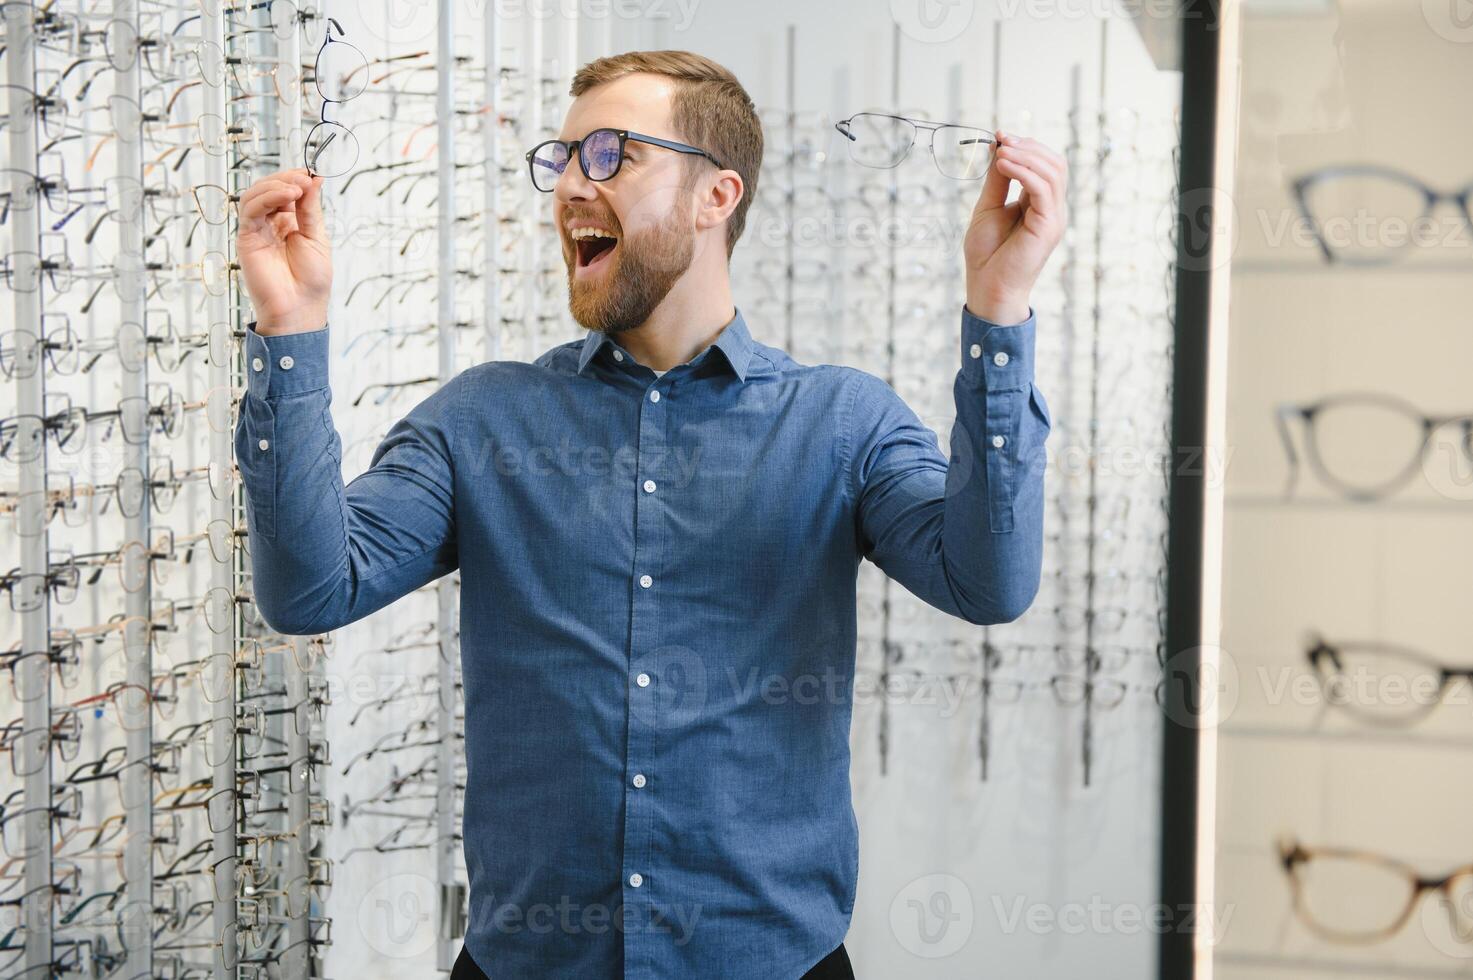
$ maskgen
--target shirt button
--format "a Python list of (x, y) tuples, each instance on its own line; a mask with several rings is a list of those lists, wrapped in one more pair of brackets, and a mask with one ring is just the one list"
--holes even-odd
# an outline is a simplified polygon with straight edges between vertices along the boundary
[(650, 682), (650, 678), (648, 674), (642, 672), (636, 676), (636, 684), (641, 687), (647, 687)]
[(613, 351), (613, 356), (616, 361), (622, 362), (623, 358), (623, 353), (617, 349)]
[(635, 774), (632, 780), (633, 784), (636, 788), (642, 788), (646, 783), (646, 777), (642, 774)]
[(263, 451), (267, 450), (269, 447), (269, 443), (267, 439), (262, 438), (258, 442), (258, 448)]
[(643, 881), (642, 875), (638, 873), (632, 873), (629, 878), (629, 882), (631, 886), (637, 888), (641, 886)]
[(290, 355), (285, 355), (280, 358), (279, 365), (284, 370), (290, 370), (294, 365), (294, 358)]
[(1005, 352), (999, 351), (994, 356), (993, 360), (994, 364), (1000, 367), (1006, 365), (1009, 361), (1009, 355)]
[(647, 573), (639, 578), (639, 584), (644, 588), (650, 588), (652, 584), (652, 578)]
[(653, 493), (656, 489), (656, 483), (652, 480), (646, 480), (643, 485), (643, 487), (646, 492)]
[(975, 359), (981, 357), (982, 349), (980, 344), (975, 343), (970, 346), (969, 352), (971, 357)]
[(992, 439), (992, 445), (996, 448), (1002, 448), (1005, 443), (1005, 438), (1001, 435), (995, 435)]
[(660, 392), (657, 390), (652, 390), (650, 393), (650, 400), (656, 403), (660, 401)]
[(252, 369), (258, 372), (264, 369), (264, 362), (262, 358), (258, 357), (254, 357), (252, 361)]

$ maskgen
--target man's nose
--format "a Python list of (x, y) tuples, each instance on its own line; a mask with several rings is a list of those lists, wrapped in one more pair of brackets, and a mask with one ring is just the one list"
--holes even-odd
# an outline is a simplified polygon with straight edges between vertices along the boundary
[(592, 200), (596, 193), (593, 184), (582, 171), (579, 153), (575, 152), (570, 157), (555, 185), (554, 192), (556, 197), (565, 204), (573, 202)]

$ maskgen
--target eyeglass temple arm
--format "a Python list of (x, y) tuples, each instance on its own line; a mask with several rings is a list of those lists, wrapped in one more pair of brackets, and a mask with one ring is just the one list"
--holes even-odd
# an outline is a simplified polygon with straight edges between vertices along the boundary
[(627, 137), (634, 140), (659, 146), (679, 152), (689, 154), (700, 155), (708, 159), (719, 168), (725, 169), (721, 163), (710, 153), (695, 147), (655, 137), (632, 132), (626, 132)]
[(1275, 418), (1277, 430), (1289, 464), (1289, 469), (1283, 493), (1286, 498), (1292, 496), (1297, 483), (1299, 464), (1299, 456), (1295, 449), (1292, 436), (1289, 430), (1289, 418), (1300, 417), (1307, 420), (1311, 417), (1302, 406), (1292, 405), (1281, 405), (1276, 409)]

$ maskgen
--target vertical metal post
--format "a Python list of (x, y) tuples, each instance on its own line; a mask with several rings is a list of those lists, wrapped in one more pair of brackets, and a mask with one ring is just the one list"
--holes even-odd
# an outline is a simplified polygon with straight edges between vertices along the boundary
[(500, 249), (501, 126), (500, 118), (504, 110), (500, 81), (501, 70), (497, 18), (493, 4), (484, 7), (484, 38), (485, 94), (489, 119), (482, 128), (485, 165), (485, 211), (486, 269), (479, 270), (484, 277), (485, 336), (484, 351), (486, 360), (502, 359), (500, 291), (502, 287)]
[[(36, 349), (35, 371), (17, 373), (18, 446), (28, 445), (33, 435), (41, 444), (38, 459), (19, 465), (19, 520), (24, 528), (41, 527), (40, 535), (18, 535), (21, 580), (12, 599), (37, 599), (36, 607), (20, 614), (24, 657), (18, 665), (17, 682), (25, 693), (22, 724), (27, 735), (17, 741), (11, 759), (23, 776), (25, 857), (22, 907), (27, 975), (49, 976), (52, 958), (52, 783), (50, 741), (51, 711), (50, 677), (49, 648), (49, 591), (44, 584), (47, 567), (47, 540), (43, 520), (46, 458), (44, 429), (36, 432), (44, 407), (44, 369), (40, 349), (41, 319), (40, 289), (29, 290), (18, 280), (11, 280), (17, 350)], [(33, 36), (34, 5), (30, 3), (4, 4), (7, 47), (9, 177), (13, 247), (18, 251), (39, 251), (40, 188), (34, 186), (31, 174), (38, 171)]]
[[(236, 977), (237, 945), (233, 925), (237, 918), (235, 876), (237, 853), (236, 822), (239, 814), (235, 752), (230, 751), (237, 710), (235, 674), (237, 651), (236, 616), (231, 616), (222, 632), (210, 632), (210, 654), (232, 665), (221, 697), (210, 705), (212, 750), (221, 763), (211, 769), (211, 803), (206, 812), (212, 836), (212, 929), (215, 942), (212, 971), (214, 980), (232, 980)], [(228, 291), (207, 297), (207, 321), (210, 334), (209, 387), (230, 385), (237, 366), (232, 355), (235, 314)], [(216, 471), (211, 480), (210, 519), (224, 522), (233, 543), (236, 520), (234, 481), (229, 479), (232, 463), (232, 433), (211, 428), (208, 459)], [(201, 50), (217, 46), (223, 67), (226, 50), (226, 22), (219, 0), (201, 2)], [(222, 70), (218, 79), (202, 73), (202, 111), (227, 119), (226, 73)], [(237, 585), (234, 549), (220, 558), (211, 553), (210, 586), (233, 594)], [(224, 155), (204, 155), (201, 161), (203, 180), (231, 192)], [(203, 225), (207, 249), (229, 254), (229, 222)]]
[[(456, 953), (453, 942), (459, 938), (463, 895), (455, 873), (456, 774), (455, 677), (459, 653), (456, 624), (458, 590), (451, 576), (441, 577), (436, 588), (439, 631), (436, 790), (436, 835), (434, 848), (439, 900), (437, 970), (449, 973)], [(438, 285), (438, 372), (442, 384), (452, 379), (455, 368), (455, 292), (457, 269), (455, 246), (456, 201), (455, 194), (455, 128), (454, 25), (452, 0), (439, 0), (436, 110), (438, 127), (438, 254), (440, 274)], [(493, 168), (498, 164), (493, 156), (487, 164)], [(494, 12), (487, 7), (485, 16), (494, 18)], [(495, 211), (486, 218), (494, 225)], [(493, 172), (488, 181), (494, 184), (497, 179)]]
[[(1100, 376), (1104, 268), (1104, 228), (1106, 221), (1105, 167), (1108, 161), (1109, 137), (1105, 123), (1105, 108), (1107, 101), (1109, 21), (1103, 18), (1100, 22), (1100, 61), (1097, 93), (1100, 107), (1098, 133), (1099, 144), (1094, 193), (1095, 221), (1092, 259), (1094, 271), (1091, 320), (1089, 419), (1087, 460), (1097, 460), (1100, 399)], [(1098, 465), (1089, 465), (1087, 474), (1086, 551), (1084, 646), (1086, 651), (1093, 651), (1095, 603), (1094, 575), (1096, 560)], [(1093, 689), (1095, 672), (1094, 657), (1085, 655), (1085, 692), (1081, 749), (1084, 786), (1090, 786), (1093, 764)]]
[[(302, 665), (311, 663), (309, 636), (290, 637), (293, 655), (282, 662), (287, 712), (283, 728), (288, 768), (285, 795), (287, 839), (281, 870), (287, 897), (287, 946), (282, 959), (284, 978), (310, 977), (310, 936), (311, 890), (309, 873), (311, 768), (310, 763), (310, 740), (309, 671)], [(277, 131), (287, 152), (299, 145), (303, 127), (301, 105), (301, 35), (305, 22), (297, 21), (289, 36), (276, 38), (277, 75), (292, 81), (280, 89), (281, 99), (272, 102), (277, 112)], [(300, 165), (301, 161), (285, 158), (280, 161), (281, 168)], [(299, 903), (293, 908), (294, 894)]]
[[(152, 705), (149, 697), (127, 697), (117, 703), (125, 725), (126, 765), (120, 775), (127, 835), (123, 854), (124, 902), (119, 932), (126, 949), (126, 977), (151, 977), (153, 964), (152, 773)], [(143, 587), (126, 595), (125, 669), (128, 691), (152, 692), (150, 499), (144, 492), (135, 513), (125, 518), (125, 541), (143, 543), (143, 547), (122, 550), (123, 579), (143, 583)], [(136, 207), (130, 201), (118, 214), (117, 286), (122, 322), (145, 326), (145, 250), (142, 184), (142, 111), (136, 129), (116, 133), (118, 172), (126, 183), (137, 178), (140, 189)], [(147, 398), (147, 357), (140, 358), (134, 370), (125, 361), (120, 379), (125, 430), (130, 426), (143, 437), (126, 448), (128, 465), (149, 473), (149, 410)], [(117, 94), (142, 106), (141, 50), (135, 47), (116, 77)], [(132, 26), (136, 37), (140, 11), (137, 0), (118, 0), (113, 16)]]
[[(525, 96), (527, 103), (524, 112), (528, 122), (528, 141), (534, 143), (542, 138), (547, 123), (543, 117), (540, 87), (543, 67), (544, 37), (544, 16), (525, 17), (529, 36), (524, 50)], [(527, 332), (528, 349), (525, 353), (527, 361), (535, 358), (543, 346), (539, 276), (543, 254), (541, 229), (534, 223), (527, 239), (526, 257), (528, 273), (525, 277), (525, 308), (528, 312), (524, 328)], [(539, 209), (550, 207), (543, 203)]]

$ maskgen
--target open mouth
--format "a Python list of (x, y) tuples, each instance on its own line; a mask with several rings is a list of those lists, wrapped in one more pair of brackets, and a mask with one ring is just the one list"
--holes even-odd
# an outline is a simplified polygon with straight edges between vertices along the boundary
[(576, 269), (578, 273), (590, 272), (605, 266), (618, 244), (618, 237), (605, 229), (594, 227), (577, 228), (571, 233), (576, 257)]

